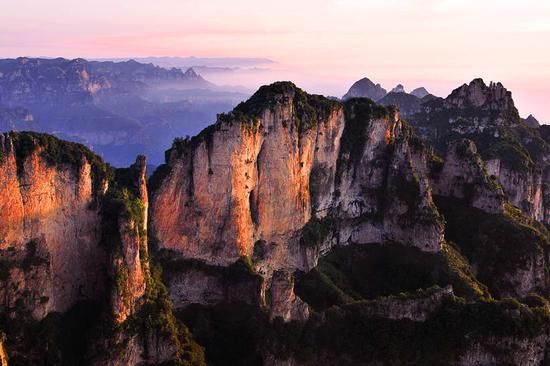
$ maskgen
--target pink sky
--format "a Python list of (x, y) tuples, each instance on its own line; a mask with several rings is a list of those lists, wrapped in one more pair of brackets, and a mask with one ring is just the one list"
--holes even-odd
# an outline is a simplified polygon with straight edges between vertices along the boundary
[(82, 2), (66, 0), (20, 0), (5, 2), (0, 16), (0, 57), (35, 56), (92, 57), (126, 57), (131, 56), (264, 57), (276, 60), (285, 72), (273, 74), (273, 78), (290, 77), (299, 85), (309, 91), (341, 96), (354, 81), (366, 76), (390, 89), (400, 81), (408, 90), (421, 85), (438, 95), (445, 96), (455, 87), (476, 77), (503, 82), (512, 92), (522, 115), (533, 113), (542, 123), (550, 121), (550, 2), (537, 0), (510, 1), (482, 0), (441, 1), (425, 0), (300, 0), (255, 1), (247, 0), (219, 1), (151, 0), (95, 0), (87, 5)]

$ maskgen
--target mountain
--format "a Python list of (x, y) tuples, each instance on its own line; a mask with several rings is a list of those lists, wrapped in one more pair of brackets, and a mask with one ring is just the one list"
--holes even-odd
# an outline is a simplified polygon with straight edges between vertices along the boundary
[(396, 92), (392, 91), (379, 100), (378, 103), (388, 107), (390, 106), (394, 106), (398, 108), (402, 116), (407, 119), (411, 115), (417, 113), (420, 109), (422, 103), (422, 99), (410, 94), (403, 92)]
[(4, 107), (0, 107), (0, 130), (27, 129), (32, 129), (34, 122), (34, 118), (31, 112), (24, 108), (20, 107), (10, 108)]
[(342, 98), (343, 100), (347, 100), (352, 98), (363, 97), (369, 98), (375, 101), (379, 100), (387, 94), (386, 90), (381, 87), (380, 84), (375, 84), (367, 78), (363, 78), (353, 84), (349, 90)]
[(423, 87), (419, 87), (410, 92), (410, 94), (417, 97), (421, 99), (429, 95), (430, 93)]
[(401, 84), (399, 84), (391, 90), (391, 93), (406, 93), (403, 85)]
[(540, 123), (539, 122), (534, 116), (530, 114), (527, 118), (523, 120), (528, 126), (534, 128), (538, 128), (540, 127)]
[(365, 78), (354, 83), (346, 95), (344, 95), (343, 100), (349, 99), (353, 97), (364, 97), (369, 98), (387, 107), (393, 106), (398, 108), (402, 116), (406, 118), (420, 111), (420, 106), (430, 100), (438, 98), (428, 93), (428, 92), (425, 88), (421, 87), (414, 90), (410, 93), (406, 93), (403, 85), (399, 84), (388, 93), (378, 84), (374, 85), (369, 79)]
[(542, 222), (549, 222), (545, 208), (549, 203), (544, 182), (550, 151), (550, 145), (545, 141), (542, 129), (529, 127), (519, 116), (510, 92), (500, 83), (491, 83), (487, 86), (482, 79), (477, 79), (456, 89), (447, 98), (434, 100), (425, 103), (421, 112), (408, 118), (409, 120), (437, 151), (444, 153), (449, 142), (461, 138), (468, 138), (474, 142), (488, 172), (496, 177), (513, 205), (520, 207), (526, 214)]
[[(142, 64), (133, 60), (122, 62), (103, 62), (82, 60), (17, 58), (0, 60), (0, 126), (3, 131), (16, 130), (31, 130), (50, 133), (62, 138), (86, 144), (116, 166), (124, 166), (132, 162), (137, 154), (146, 153), (152, 163), (158, 164), (162, 162), (164, 148), (177, 136), (197, 133), (221, 112), (228, 110), (247, 96), (239, 93), (225, 92), (204, 79), (192, 69), (185, 71), (176, 68), (166, 69), (150, 64)], [(28, 118), (17, 118), (9, 111), (24, 109), (34, 122), (29, 124)]]
[[(184, 68), (196, 67), (219, 68), (249, 68), (264, 65), (270, 65), (275, 63), (275, 61), (264, 58), (228, 57), (215, 57), (209, 58), (195, 57), (191, 56), (192, 57), (135, 57), (133, 59), (141, 63), (149, 64), (150, 63), (162, 67), (169, 68), (173, 67)], [(98, 61), (113, 61), (117, 62), (128, 61), (128, 58), (118, 58), (116, 59), (98, 59)]]
[(81, 59), (68, 60), (59, 58), (55, 59), (43, 59), (19, 58), (0, 60), (0, 87), (1, 97), (0, 102), (4, 105), (11, 107), (40, 102), (49, 103), (57, 103), (60, 99), (68, 103), (85, 103), (92, 100), (94, 94), (106, 91), (111, 91), (129, 92), (133, 90), (146, 88), (150, 84), (170, 82), (190, 83), (189, 87), (204, 86), (209, 85), (191, 70), (185, 73), (178, 69), (173, 68), (169, 70), (148, 64), (142, 64), (132, 60), (118, 63), (110, 62), (91, 62)]
[(166, 294), (153, 260), (148, 255), (146, 227), (148, 203), (144, 157), (138, 157), (135, 164), (126, 169), (113, 169), (84, 146), (62, 141), (45, 134), (12, 132), (0, 135), (0, 203), (2, 222), (0, 229), (0, 326), (3, 335), (0, 349), (7, 353), (10, 365), (57, 364), (95, 364), (99, 365), (151, 363), (201, 359), (203, 351), (189, 338), (185, 327), (177, 323), (167, 302)]
[(146, 182), (146, 160), (141, 156), (128, 168), (114, 169), (82, 145), (64, 142), (45, 134), (11, 132), (0, 136), (0, 224), (0, 263), (0, 352), (16, 365), (46, 364), (123, 365), (174, 363), (193, 365), (261, 364), (266, 365), (388, 364), (435, 365), (539, 365), (545, 362), (550, 340), (548, 229), (550, 200), (545, 182), (550, 150), (539, 129), (529, 128), (519, 117), (510, 93), (499, 82), (488, 85), (479, 78), (454, 90), (447, 98), (427, 98), (409, 119), (414, 127), (402, 119), (397, 107), (386, 107), (366, 98), (352, 98), (343, 102), (307, 93), (287, 81), (264, 86), (196, 136), (176, 139), (165, 155), (165, 161)]
[[(167, 153), (167, 163), (152, 176), (150, 229), (164, 254), (168, 290), (176, 311), (206, 348), (206, 356), (213, 364), (242, 363), (245, 357), (257, 357), (267, 364), (340, 364), (343, 358), (354, 363), (479, 364), (492, 348), (500, 350), (490, 356), (492, 364), (529, 364), (529, 352), (535, 352), (532, 365), (545, 356), (538, 347), (545, 348), (547, 316), (533, 320), (534, 338), (523, 338), (520, 328), (505, 330), (512, 314), (525, 321), (547, 303), (542, 297), (548, 292), (545, 250), (549, 236), (545, 227), (528, 212), (511, 206), (510, 197), (487, 171), (474, 143), (463, 139), (448, 142), (444, 160), (435, 154), (391, 108), (385, 108), (366, 99), (352, 99), (344, 103), (309, 95), (287, 82), (261, 88), (253, 97), (194, 138), (177, 141)], [(253, 273), (235, 277), (233, 266), (248, 257)], [(282, 326), (273, 334), (257, 324), (273, 329), (269, 319)], [(510, 105), (487, 94), (490, 105)], [(230, 335), (245, 332), (249, 338), (244, 342)], [(243, 353), (227, 358), (233, 349), (244, 349)], [(253, 325), (242, 328), (247, 319), (254, 319)], [(525, 303), (510, 303), (509, 296)], [(457, 347), (457, 339), (468, 339)], [(452, 96), (452, 103), (464, 104)], [(204, 323), (224, 325), (205, 327)], [(267, 315), (259, 310), (266, 305)]]

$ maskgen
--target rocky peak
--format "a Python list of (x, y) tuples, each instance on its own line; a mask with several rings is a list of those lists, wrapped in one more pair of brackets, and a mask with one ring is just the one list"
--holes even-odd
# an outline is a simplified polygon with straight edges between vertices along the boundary
[(105, 272), (105, 248), (100, 245), (100, 217), (97, 208), (97, 200), (103, 193), (108, 167), (84, 146), (61, 141), (51, 136), (34, 133), (12, 133), (0, 135), (0, 223), (0, 262), (9, 269), (0, 283), (1, 306), (11, 312), (19, 300), (23, 309), (31, 310), (34, 318), (41, 319), (51, 312), (62, 312), (84, 299), (96, 299), (102, 294)]
[(420, 110), (421, 106), (422, 100), (414, 95), (403, 92), (394, 92), (392, 91), (377, 102), (385, 106), (394, 106), (398, 108), (401, 114), (405, 118), (407, 118)]
[(540, 126), (540, 124), (538, 120), (531, 114), (526, 118), (525, 117), (524, 121), (529, 127), (534, 128), (539, 128)]
[[(219, 128), (221, 124), (231, 124), (235, 122), (243, 123), (250, 128), (274, 128), (271, 122), (265, 123), (264, 118), (266, 112), (278, 114), (283, 112), (284, 116), (277, 115), (276, 118), (283, 118), (285, 127), (295, 128), (300, 133), (305, 132), (318, 125), (321, 121), (325, 119), (336, 109), (341, 108), (341, 104), (337, 101), (328, 99), (318, 95), (312, 95), (308, 94), (291, 82), (284, 81), (263, 86), (246, 101), (239, 104), (233, 111), (218, 116), (218, 123), (212, 127)], [(211, 132), (211, 128), (207, 128), (204, 132)], [(203, 137), (202, 133), (197, 137)]]
[(184, 76), (184, 79), (191, 80), (198, 80), (203, 78), (198, 74), (196, 73), (192, 67), (190, 67), (185, 72), (183, 76)]
[(419, 87), (410, 92), (411, 96), (412, 95), (422, 99), (423, 98), (431, 94), (423, 87)]
[(504, 205), (504, 194), (499, 184), (492, 178), (488, 174), (486, 170), (485, 165), (478, 153), (476, 145), (471, 140), (465, 139), (461, 139), (453, 141), (449, 144), (447, 154), (443, 168), (440, 175), (432, 177), (432, 183), (434, 194), (463, 199), (469, 202), (472, 206), (490, 213), (502, 213)]
[(449, 105), (460, 108), (476, 107), (488, 110), (502, 112), (513, 110), (515, 110), (515, 108), (511, 93), (499, 82), (495, 83), (492, 82), (488, 85), (480, 78), (474, 80), (469, 84), (465, 84), (453, 91), (446, 99), (446, 101)]
[(390, 91), (393, 93), (405, 93), (405, 90), (403, 85), (401, 84), (399, 84)]
[(179, 69), (166, 69), (150, 64), (144, 64), (131, 60), (122, 62), (98, 61), (88, 61), (84, 59), (78, 59), (70, 60), (62, 58), (50, 59), (28, 58), (0, 59), (0, 77), (2, 91), (1, 100), (2, 104), (11, 107), (44, 102), (64, 105), (67, 103), (72, 104), (89, 103), (93, 101), (94, 95), (101, 91), (111, 91), (134, 92), (161, 83), (182, 83), (187, 86), (202, 87), (212, 86), (192, 69), (187, 70), (185, 74)]
[(380, 84), (374, 84), (371, 80), (367, 78), (363, 78), (354, 83), (349, 90), (343, 97), (342, 99), (345, 100), (357, 97), (364, 97), (369, 98), (375, 101), (379, 100), (387, 94), (386, 90), (382, 88)]
[[(112, 231), (118, 231), (119, 244), (112, 254), (112, 262), (113, 274), (116, 284), (112, 289), (111, 297), (113, 313), (120, 324), (138, 309), (138, 304), (146, 289), (146, 280), (148, 268), (147, 256), (147, 223), (148, 201), (146, 182), (146, 160), (144, 156), (138, 156), (135, 163), (129, 169), (121, 169), (117, 170), (118, 181), (127, 187), (122, 188), (123, 205), (119, 205), (119, 209), (115, 211), (117, 216), (118, 228)], [(113, 192), (115, 197), (119, 196), (118, 192)], [(117, 197), (114, 202), (118, 201)]]

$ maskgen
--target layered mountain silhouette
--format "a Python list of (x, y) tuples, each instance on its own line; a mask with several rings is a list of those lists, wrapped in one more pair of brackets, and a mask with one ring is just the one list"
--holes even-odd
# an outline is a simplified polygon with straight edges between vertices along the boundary
[(133, 60), (122, 62), (51, 59), (20, 58), (0, 60), (0, 128), (5, 131), (14, 130), (32, 130), (51, 133), (63, 138), (88, 145), (113, 164), (128, 165), (138, 153), (148, 153), (151, 163), (160, 164), (163, 155), (162, 146), (168, 144), (177, 136), (197, 133), (209, 123), (219, 113), (230, 109), (247, 96), (218, 88), (205, 80), (191, 68), (185, 71), (176, 68), (166, 69), (149, 64), (140, 63)]

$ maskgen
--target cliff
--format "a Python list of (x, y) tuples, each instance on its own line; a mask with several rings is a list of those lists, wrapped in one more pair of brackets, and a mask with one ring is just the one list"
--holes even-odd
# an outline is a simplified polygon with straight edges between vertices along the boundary
[[(187, 346), (191, 341), (183, 325), (169, 324), (172, 309), (168, 306), (156, 308), (166, 296), (160, 280), (151, 273), (146, 231), (148, 201), (146, 184), (145, 159), (141, 156), (131, 168), (114, 170), (82, 145), (64, 142), (47, 135), (32, 133), (9, 133), (0, 135), (0, 168), (3, 178), (0, 182), (0, 302), (0, 325), (7, 333), (6, 351), (15, 364), (58, 363), (66, 364), (83, 362), (118, 365), (152, 361), (163, 362), (184, 357), (183, 345)], [(108, 342), (113, 347), (97, 349), (97, 343)], [(94, 334), (110, 334), (99, 339), (90, 338)], [(161, 319), (145, 328), (140, 327), (155, 319)], [(118, 357), (121, 353), (130, 361)], [(117, 331), (107, 330), (114, 325)]]
[(8, 366), (8, 361), (6, 353), (4, 349), (4, 343), (6, 339), (6, 337), (4, 333), (0, 331), (0, 366)]
[[(409, 128), (400, 120), (398, 114), (366, 100), (351, 100), (344, 105), (316, 96), (308, 95), (290, 83), (278, 83), (262, 88), (248, 101), (238, 106), (231, 114), (220, 116), (217, 123), (190, 140), (178, 141), (167, 153), (167, 164), (159, 169), (152, 178), (154, 188), (151, 205), (151, 231), (159, 241), (160, 248), (168, 249), (183, 258), (203, 261), (210, 265), (227, 266), (243, 257), (253, 258), (254, 268), (264, 277), (266, 289), (272, 286), (272, 273), (281, 270), (308, 270), (315, 266), (320, 255), (339, 243), (371, 243), (394, 240), (429, 251), (439, 251), (443, 233), (428, 185), (426, 151), (410, 146), (416, 143)], [(178, 285), (181, 301), (171, 297), (175, 303), (187, 302), (190, 296)], [(265, 303), (265, 291), (261, 290), (260, 304)], [(206, 286), (206, 280), (196, 281), (196, 286)], [(419, 214), (423, 220), (413, 219)]]
[(417, 129), (436, 149), (439, 153), (444, 154), (450, 142), (460, 138), (467, 138), (473, 141), (479, 154), (484, 162), (485, 168), (489, 176), (494, 176), (506, 195), (510, 203), (520, 208), (529, 216), (539, 221), (548, 223), (547, 208), (550, 204), (546, 185), (543, 183), (547, 176), (547, 169), (550, 156), (550, 146), (545, 140), (541, 130), (530, 127), (520, 118), (510, 92), (501, 83), (491, 83), (487, 85), (480, 79), (475, 79), (469, 84), (465, 84), (455, 90), (445, 99), (437, 99), (423, 103), (420, 111), (410, 116), (409, 120)]
[(90, 364), (94, 365), (183, 364), (270, 364), (274, 365), (361, 364), (448, 364), (452, 365), (535, 364), (546, 362), (548, 350), (550, 234), (546, 227), (546, 144), (539, 130), (526, 126), (517, 113), (510, 95), (500, 84), (486, 85), (479, 79), (454, 91), (449, 98), (425, 100), (411, 122), (427, 139), (420, 138), (394, 107), (385, 107), (362, 97), (340, 102), (308, 94), (287, 81), (266, 86), (193, 138), (177, 139), (166, 153), (166, 161), (146, 182), (146, 159), (140, 155), (129, 168), (113, 169), (84, 147), (40, 134), (12, 133), (0, 136), (0, 168), (5, 178), (0, 183), (0, 294), (0, 327), (6, 334), (1, 343), (13, 364)]
[(96, 202), (105, 191), (107, 183), (107, 167), (88, 151), (82, 150), (76, 145), (64, 144), (48, 136), (35, 134), (1, 134), (0, 139), (0, 168), (3, 178), (0, 183), (0, 210), (2, 218), (0, 222), (0, 257), (3, 269), (0, 287), (2, 307), (15, 311), (17, 307), (31, 311), (36, 319), (41, 319), (51, 312), (64, 312), (79, 301), (86, 299), (99, 299), (104, 288), (106, 272), (106, 250), (101, 245), (100, 217)]
[[(374, 318), (384, 322), (412, 320), (428, 327), (457, 305), (463, 315), (487, 301), (496, 309), (507, 304), (492, 304), (493, 298), (524, 298), (531, 293), (547, 294), (548, 232), (526, 205), (516, 209), (517, 199), (501, 174), (496, 176), (490, 157), (502, 156), (498, 146), (474, 137), (480, 132), (489, 134), (517, 127), (512, 97), (499, 83), (488, 86), (474, 80), (470, 90), (463, 87), (446, 100), (431, 98), (422, 105), (422, 113), (456, 113), (463, 117), (451, 117), (451, 132), (442, 139), (422, 141), (393, 107), (383, 107), (365, 99), (351, 99), (342, 103), (307, 94), (288, 82), (262, 87), (254, 96), (195, 137), (176, 141), (166, 153), (166, 163), (151, 177), (150, 233), (159, 241), (170, 299), (206, 349), (207, 359), (219, 363), (230, 349), (244, 347), (252, 355), (260, 355), (266, 364), (294, 364), (339, 363), (342, 351), (349, 358), (354, 349), (340, 345), (327, 353), (297, 357), (303, 347), (285, 343), (294, 320), (306, 323), (318, 345), (328, 327), (334, 335), (348, 331), (335, 325), (343, 316), (351, 324)], [(514, 359), (513, 352), (504, 345), (514, 331), (499, 333), (505, 318), (497, 319), (498, 327), (488, 330), (473, 324), (456, 331), (491, 336), (492, 342), (469, 341), (447, 358), (434, 351), (439, 362), (483, 362), (481, 353), (493, 347), (504, 347), (502, 360)], [(244, 327), (251, 343), (217, 340), (211, 336), (213, 329), (233, 339), (232, 321), (253, 319), (268, 328), (282, 326), (280, 336)], [(527, 354), (542, 344), (523, 336), (519, 341)], [(458, 295), (477, 305), (462, 307)], [(520, 318), (531, 312), (544, 311), (536, 305), (534, 310), (523, 309)], [(535, 334), (545, 340), (545, 331), (538, 327)], [(441, 292), (427, 290), (434, 285), (447, 289)], [(243, 306), (243, 315), (233, 307)], [(409, 346), (400, 344), (405, 353)], [(377, 342), (367, 337), (365, 343)]]

